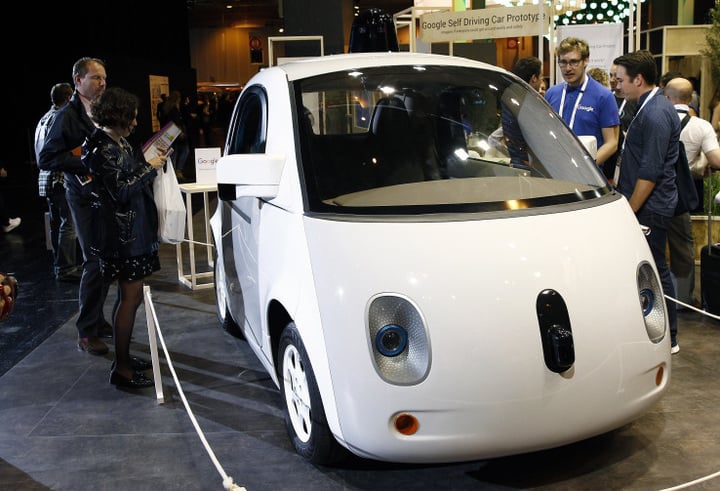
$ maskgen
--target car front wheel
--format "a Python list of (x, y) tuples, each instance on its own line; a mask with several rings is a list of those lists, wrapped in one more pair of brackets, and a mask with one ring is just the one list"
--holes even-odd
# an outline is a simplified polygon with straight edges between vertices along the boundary
[(321, 398), (313, 370), (296, 326), (292, 321), (286, 327), (281, 335), (278, 354), (281, 396), (284, 403), (285, 425), (291, 440), (297, 452), (303, 457), (314, 464), (325, 465), (336, 463), (347, 454), (333, 436), (328, 426)]

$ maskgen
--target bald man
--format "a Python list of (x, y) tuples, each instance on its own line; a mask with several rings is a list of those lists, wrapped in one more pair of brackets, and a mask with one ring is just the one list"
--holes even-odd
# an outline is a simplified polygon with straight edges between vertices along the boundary
[[(707, 159), (710, 166), (720, 170), (720, 145), (711, 124), (702, 118), (691, 117), (688, 123), (681, 133), (680, 137), (685, 146), (688, 162), (693, 162), (699, 155), (701, 151)], [(669, 81), (664, 89), (664, 94), (674, 105), (681, 120), (689, 111), (689, 104), (692, 99), (693, 88), (691, 82), (684, 78), (678, 77)]]
[[(684, 213), (672, 218), (668, 228), (668, 241), (670, 256), (670, 269), (676, 284), (677, 299), (690, 305), (698, 305), (693, 296), (695, 280), (694, 276), (695, 270), (694, 263), (695, 250), (689, 213)], [(702, 118), (691, 116), (680, 134), (680, 139), (684, 144), (688, 162), (692, 163), (696, 159), (701, 157), (700, 152), (704, 154), (710, 166), (720, 170), (720, 145), (711, 124)], [(679, 117), (682, 121), (689, 113), (689, 104), (692, 98), (693, 87), (690, 81), (681, 77), (677, 77), (668, 81), (664, 89), (664, 96), (673, 103)]]

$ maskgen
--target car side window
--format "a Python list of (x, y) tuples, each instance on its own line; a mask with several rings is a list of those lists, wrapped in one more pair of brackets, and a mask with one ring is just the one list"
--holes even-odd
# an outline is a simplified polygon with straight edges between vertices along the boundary
[(242, 96), (239, 102), (231, 131), (231, 137), (228, 144), (228, 153), (233, 154), (264, 153), (266, 144), (267, 116), (267, 98), (265, 93), (260, 87), (250, 87)]

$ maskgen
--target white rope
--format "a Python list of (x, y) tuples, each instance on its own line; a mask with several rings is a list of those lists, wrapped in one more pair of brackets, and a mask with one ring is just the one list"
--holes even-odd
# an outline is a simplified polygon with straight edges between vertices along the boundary
[(183, 243), (193, 244), (198, 245), (209, 247), (213, 247), (215, 245), (213, 244), (204, 242), (196, 241), (192, 241), (188, 239), (183, 239)]
[(691, 305), (687, 304), (668, 295), (664, 295), (665, 299), (673, 302), (686, 308), (691, 309), (708, 317), (718, 320), (720, 320), (720, 316), (698, 308)]
[[(713, 473), (688, 482), (660, 490), (658, 491), (674, 491), (684, 489), (720, 476), (720, 471), (718, 471)], [(711, 313), (697, 308), (691, 305), (685, 303), (667, 295), (664, 295), (665, 299), (671, 301), (702, 314), (715, 319), (720, 320), (720, 316)]]
[(665, 488), (659, 491), (673, 491), (687, 488), (693, 486), (702, 482), (710, 480), (720, 476), (720, 471), (719, 471), (712, 474), (699, 478), (695, 480), (684, 483), (673, 487)]
[(192, 423), (210, 458), (222, 478), (222, 482), (224, 489), (234, 491), (246, 491), (246, 487), (241, 487), (234, 484), (232, 477), (228, 476), (217, 459), (213, 451), (209, 445), (188, 403), (175, 371), (161, 331), (159, 325), (156, 312), (153, 304), (149, 287), (146, 287), (145, 294), (145, 302), (146, 308), (149, 308), (152, 314), (152, 318), (169, 368), (179, 394)]
[[(222, 484), (224, 489), (232, 491), (246, 491), (245, 487), (237, 486), (234, 482), (232, 477), (227, 475), (222, 466), (218, 461), (212, 449), (209, 445), (188, 403), (175, 371), (160, 328), (150, 291), (148, 286), (145, 293), (146, 307), (150, 309), (153, 321), (156, 327), (156, 332), (163, 350), (167, 363), (184, 406), (197, 433), (211, 460), (222, 478)], [(720, 471), (714, 473), (683, 484), (661, 490), (662, 491), (674, 491), (687, 488), (694, 485), (720, 476)], [(715, 315), (682, 302), (665, 294), (666, 299), (675, 303), (691, 309), (720, 321), (720, 316)]]

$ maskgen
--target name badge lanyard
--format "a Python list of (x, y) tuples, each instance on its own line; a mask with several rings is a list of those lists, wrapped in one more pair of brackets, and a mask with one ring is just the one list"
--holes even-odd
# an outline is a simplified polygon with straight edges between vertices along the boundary
[(627, 138), (633, 123), (641, 111), (650, 99), (651, 99), (655, 96), (659, 89), (659, 87), (655, 87), (650, 94), (645, 100), (638, 110), (635, 114), (628, 128), (621, 150), (620, 155), (617, 161), (613, 179), (617, 186), (619, 178), (621, 164)]
[[(570, 120), (569, 125), (570, 129), (573, 129), (575, 118), (576, 113), (585, 90), (588, 83), (589, 77), (585, 74), (585, 79), (580, 89), (580, 92), (576, 100), (572, 111)], [(559, 109), (559, 113), (562, 118), (563, 111), (566, 95), (567, 87), (567, 83), (563, 86), (563, 90)]]
[(618, 114), (621, 116), (622, 116), (624, 108), (626, 104), (627, 101), (624, 97), (623, 100), (618, 110)]

